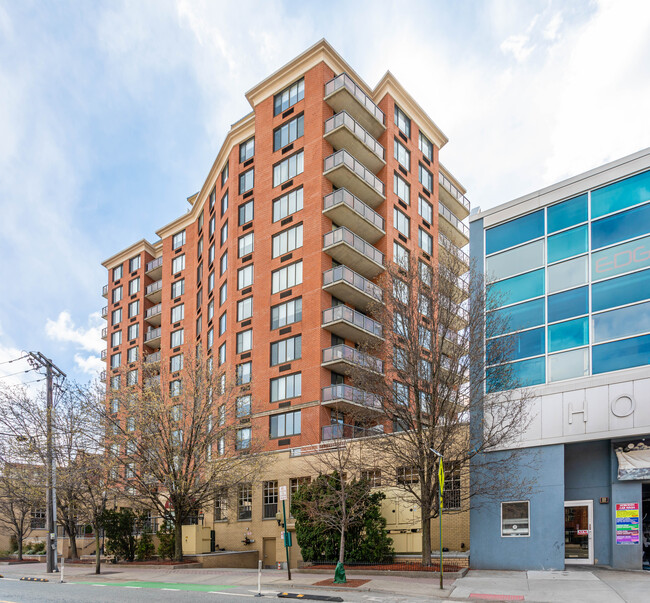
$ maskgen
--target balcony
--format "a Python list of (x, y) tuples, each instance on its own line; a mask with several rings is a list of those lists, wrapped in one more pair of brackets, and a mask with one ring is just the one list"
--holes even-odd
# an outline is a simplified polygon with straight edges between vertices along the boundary
[(383, 333), (383, 329), (380, 323), (345, 305), (339, 305), (327, 309), (323, 311), (323, 328), (346, 340), (350, 340), (359, 343), (371, 340), (376, 341), (382, 339)]
[(161, 325), (161, 303), (159, 303), (147, 309), (144, 317), (146, 322), (151, 325), (157, 327)]
[(439, 199), (445, 203), (457, 215), (462, 219), (466, 218), (470, 212), (470, 202), (441, 170), (439, 172)]
[(102, 288), (102, 296), (106, 298), (108, 298), (108, 289), (109, 289), (108, 285), (104, 285)]
[(452, 302), (447, 296), (440, 294), (440, 309), (443, 311), (453, 312), (454, 316), (449, 321), (444, 317), (440, 319), (447, 324), (450, 328), (461, 329), (465, 328), (469, 321), (469, 313), (467, 309), (457, 303)]
[(106, 371), (104, 370), (102, 371), (101, 372), (99, 378), (101, 383), (106, 383)]
[(463, 247), (469, 243), (469, 227), (460, 220), (441, 202), (439, 202), (439, 216), (444, 219), (439, 221), (439, 228), (448, 239), (458, 247)]
[(439, 232), (439, 246), (448, 256), (448, 265), (451, 267), (457, 267), (459, 271), (466, 272), (470, 266), (470, 256), (456, 245), (447, 237), (443, 234)]
[[(468, 299), (469, 295), (469, 276), (467, 273), (459, 276), (453, 273), (451, 270), (441, 267), (440, 270), (440, 278), (446, 281), (452, 286), (451, 291), (453, 291), (453, 300), (456, 304), (460, 300)], [(442, 286), (444, 291), (445, 286), (443, 283)]]
[(374, 208), (378, 207), (385, 199), (385, 184), (359, 161), (348, 152), (343, 149), (325, 158), (324, 163), (324, 174), (336, 188), (347, 188), (350, 192), (363, 200), (369, 205)]
[(101, 333), (101, 338), (106, 341), (108, 333), (108, 329), (107, 327), (103, 327)]
[(107, 318), (108, 314), (108, 306), (104, 306), (101, 311), (101, 317), (105, 319)]
[(161, 352), (159, 349), (157, 352), (148, 354), (149, 355), (145, 356), (144, 361), (145, 365), (151, 365), (160, 362), (161, 358)]
[(381, 288), (367, 279), (345, 266), (338, 266), (324, 272), (323, 277), (323, 289), (327, 292), (341, 300), (363, 309), (371, 308), (375, 303), (382, 303), (383, 297), (383, 293)]
[(145, 387), (151, 388), (155, 388), (160, 387), (161, 379), (160, 375), (155, 375), (144, 379), (144, 383)]
[(385, 164), (385, 148), (354, 119), (347, 112), (343, 111), (325, 121), (325, 132), (324, 137), (336, 150), (343, 149), (347, 150), (376, 174)]
[(383, 362), (379, 359), (361, 352), (356, 349), (346, 345), (342, 344), (323, 349), (322, 354), (322, 362), (321, 366), (338, 373), (349, 374), (356, 368), (360, 368), (377, 373), (383, 373)]
[(323, 213), (335, 223), (346, 227), (362, 237), (367, 241), (374, 244), (385, 235), (385, 221), (380, 215), (359, 199), (345, 189), (339, 189), (324, 197), (324, 206)]
[(102, 349), (100, 353), (100, 359), (103, 361), (105, 361), (107, 357), (107, 351), (106, 349)]
[(147, 286), (145, 292), (145, 297), (153, 303), (160, 303), (162, 296), (162, 278)]
[(381, 411), (382, 407), (379, 397), (349, 385), (340, 384), (322, 388), (322, 405), (331, 407), (344, 412), (357, 412), (360, 410), (367, 410), (375, 412)]
[(377, 106), (347, 74), (342, 73), (325, 84), (325, 95), (324, 100), (337, 112), (346, 111), (377, 139), (385, 130), (385, 115)]
[(149, 261), (146, 265), (146, 269), (145, 272), (147, 276), (156, 281), (161, 279), (162, 273), (162, 268), (163, 260), (162, 256)]
[(355, 439), (380, 435), (384, 433), (382, 426), (367, 428), (345, 424), (338, 423), (330, 425), (326, 425), (322, 427), (322, 441), (327, 441), (345, 439)]
[(153, 349), (160, 349), (161, 345), (161, 327), (154, 329), (150, 329), (145, 333), (144, 342), (147, 346)]
[(350, 267), (367, 277), (374, 278), (384, 271), (384, 255), (377, 249), (345, 227), (340, 227), (325, 234), (323, 251), (339, 263)]

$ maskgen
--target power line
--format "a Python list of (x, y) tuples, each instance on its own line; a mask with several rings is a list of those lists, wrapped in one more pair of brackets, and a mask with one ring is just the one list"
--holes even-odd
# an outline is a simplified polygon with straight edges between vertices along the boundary
[(20, 371), (6, 375), (0, 375), (0, 378), (7, 378), (22, 374), (28, 373), (35, 370), (35, 368), (31, 368), (23, 371)]
[(26, 353), (18, 358), (13, 359), (1, 362), (0, 361), (0, 365), (11, 363), (18, 361), (22, 359), (27, 358), (28, 355)]

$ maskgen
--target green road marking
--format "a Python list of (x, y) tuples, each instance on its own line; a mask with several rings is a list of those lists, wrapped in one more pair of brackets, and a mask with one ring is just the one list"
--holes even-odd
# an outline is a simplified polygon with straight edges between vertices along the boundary
[(237, 588), (237, 586), (231, 585), (186, 584), (180, 583), (146, 582), (144, 581), (132, 581), (128, 582), (101, 583), (93, 582), (75, 582), (81, 584), (100, 586), (135, 587), (154, 589), (169, 589), (187, 591), (193, 591), (206, 592), (223, 590)]

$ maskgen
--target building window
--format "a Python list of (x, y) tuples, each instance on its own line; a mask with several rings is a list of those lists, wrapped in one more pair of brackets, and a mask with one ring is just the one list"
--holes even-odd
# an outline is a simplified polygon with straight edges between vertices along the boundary
[(236, 436), (236, 450), (242, 450), (250, 448), (251, 444), (251, 428), (249, 427), (237, 429)]
[(181, 371), (183, 367), (183, 354), (179, 354), (171, 357), (170, 360), (170, 370), (172, 373)]
[(419, 228), (419, 234), (418, 232), (419, 240), (419, 245), (422, 250), (426, 253), (430, 255), (432, 254), (433, 246), (433, 240), (432, 236), (421, 228)]
[(361, 471), (361, 479), (367, 481), (371, 488), (378, 487), (382, 485), (381, 478), (381, 469), (367, 469)]
[(433, 145), (429, 139), (420, 132), (419, 135), (419, 148), (425, 157), (431, 161), (433, 161)]
[(221, 228), (220, 235), (220, 243), (222, 247), (226, 242), (228, 237), (228, 222), (226, 219), (226, 221)]
[(204, 244), (203, 238), (201, 237), (198, 242), (197, 245), (197, 261), (200, 261), (203, 252)]
[(31, 529), (46, 529), (46, 519), (47, 513), (46, 509), (33, 509), (31, 513), (30, 523)]
[(394, 208), (394, 227), (404, 236), (408, 238), (410, 235), (410, 219), (402, 212), (396, 208)]
[(301, 151), (281, 161), (273, 167), (273, 188), (302, 173), (304, 169), (304, 152)]
[(394, 192), (401, 200), (410, 205), (410, 186), (402, 177), (395, 173), (394, 176)]
[(120, 330), (113, 332), (111, 335), (111, 347), (115, 347), (120, 345), (122, 342), (122, 334), (121, 330)]
[(237, 305), (237, 320), (242, 321), (252, 317), (253, 307), (253, 297), (249, 297), (239, 301)]
[[(214, 503), (213, 518), (214, 521), (223, 521), (227, 520), (228, 495), (226, 489), (219, 489), (215, 495)], [(224, 440), (221, 437), (220, 440)]]
[(221, 214), (220, 214), (223, 218), (223, 216), (226, 212), (228, 208), (229, 202), (229, 196), (228, 191), (226, 191), (221, 200)]
[(207, 333), (207, 347), (208, 349), (212, 348), (214, 341), (214, 329), (210, 328)]
[(433, 178), (432, 173), (421, 164), (419, 164), (419, 181), (422, 185), (427, 191), (432, 192), (433, 190)]
[(184, 279), (182, 279), (173, 283), (172, 282), (171, 291), (171, 297), (174, 298), (180, 297), (184, 292)]
[(288, 437), (293, 435), (297, 435), (301, 433), (301, 411), (295, 411), (291, 412), (273, 415), (269, 416), (270, 424), (270, 438)]
[(228, 264), (228, 251), (225, 251), (220, 260), (220, 276), (224, 274), (226, 272)]
[(252, 517), (252, 486), (249, 484), (242, 484), (238, 486), (237, 513), (238, 520), (250, 520)]
[(141, 301), (138, 300), (131, 302), (128, 307), (128, 318), (132, 318), (138, 315), (139, 313), (140, 302)]
[(410, 153), (405, 146), (400, 143), (397, 139), (394, 139), (394, 157), (406, 170), (410, 170)]
[(275, 151), (293, 142), (297, 139), (303, 136), (304, 130), (304, 115), (301, 115), (285, 123), (274, 130), (274, 151)]
[(443, 495), (443, 509), (461, 509), (461, 486), (460, 471), (449, 464), (445, 463), (444, 465), (445, 473)]
[(246, 161), (254, 156), (255, 142), (254, 136), (244, 142), (240, 144), (239, 150), (240, 164)]
[(209, 199), (209, 208), (211, 212), (213, 210), (216, 200), (216, 189), (213, 189), (210, 194)]
[(433, 206), (427, 201), (423, 197), (419, 196), (418, 201), (418, 208), (419, 214), (424, 220), (430, 224), (434, 223), (433, 222)]
[(132, 272), (136, 271), (136, 270), (140, 269), (141, 265), (141, 260), (140, 256), (136, 256), (136, 257), (130, 259), (129, 262), (129, 271)]
[(227, 312), (225, 312), (220, 316), (219, 321), (219, 336), (223, 335), (226, 331), (227, 325)]
[(138, 359), (138, 348), (136, 347), (132, 347), (127, 350), (127, 362), (129, 363), (133, 363), (137, 361)]
[(272, 257), (275, 258), (290, 252), (303, 246), (303, 225), (299, 224), (275, 235), (272, 238)]
[[(203, 273), (203, 262), (202, 262), (198, 265), (197, 270), (197, 284), (200, 285), (202, 279)], [(199, 304), (197, 302), (197, 308)]]
[(227, 182), (229, 174), (229, 165), (230, 164), (226, 163), (223, 168), (221, 174), (221, 186), (223, 187), (226, 182)]
[(113, 281), (116, 281), (122, 278), (123, 272), (123, 267), (124, 266), (120, 265), (118, 266), (113, 268)]
[(514, 501), (510, 502), (501, 502), (501, 537), (518, 537), (530, 535), (529, 522), (530, 514), (529, 501)]
[(236, 353), (240, 353), (248, 351), (252, 349), (252, 329), (248, 329), (237, 334), (236, 341)]
[(252, 221), (254, 217), (254, 202), (255, 201), (251, 200), (247, 202), (240, 205), (238, 209), (238, 222), (240, 226)]
[[(393, 381), (393, 396), (395, 404), (398, 405), (408, 407), (410, 398), (409, 391), (409, 386), (405, 384), (398, 381)], [(396, 348), (397, 351), (401, 348)]]
[(411, 126), (411, 121), (401, 109), (395, 104), (394, 122), (398, 127), (406, 136), (410, 138)]
[(240, 237), (238, 241), (238, 257), (240, 258), (253, 252), (254, 248), (254, 233), (251, 232)]
[(303, 209), (303, 188), (299, 187), (273, 201), (273, 222), (276, 222), (298, 211)]
[(395, 262), (403, 269), (408, 270), (409, 266), (409, 251), (404, 247), (396, 242), (394, 242), (393, 247), (393, 258)]
[(215, 245), (214, 243), (209, 247), (208, 252), (208, 265), (211, 267), (215, 257)]
[(239, 418), (249, 416), (251, 413), (251, 395), (245, 395), (237, 398), (236, 403), (236, 416)]
[(281, 341), (271, 343), (271, 366), (275, 366), (283, 363), (292, 361), (301, 358), (301, 334)]
[(212, 216), (209, 222), (209, 235), (211, 238), (215, 231), (216, 224), (216, 220), (215, 216)]
[(215, 272), (211, 271), (208, 277), (208, 284), (207, 282), (208, 287), (208, 291), (209, 293), (213, 291), (215, 283)]
[(275, 402), (288, 399), (300, 397), (301, 395), (301, 373), (297, 373), (277, 378), (271, 380), (271, 402)]
[(239, 195), (243, 194), (253, 189), (254, 185), (254, 168), (252, 168), (247, 171), (239, 175)]
[(275, 516), (278, 511), (278, 481), (264, 481), (263, 484), (263, 519), (275, 519)]
[(297, 298), (271, 308), (271, 328), (272, 330), (301, 321), (302, 317), (302, 297)]
[[(171, 381), (169, 385), (171, 397), (176, 397), (180, 395), (182, 391), (182, 383), (180, 379), (176, 379)], [(180, 405), (177, 405), (172, 408), (172, 419), (176, 421), (180, 420)]]
[(118, 352), (118, 353), (111, 355), (111, 359), (110, 364), (111, 364), (111, 368), (114, 369), (119, 367), (121, 363), (121, 353)]
[(184, 343), (184, 329), (180, 329), (171, 332), (170, 337), (170, 345), (172, 348), (180, 346)]
[(411, 466), (407, 467), (399, 467), (397, 471), (397, 480), (398, 484), (417, 484), (419, 481), (419, 477), (417, 471), (414, 467)]
[(113, 289), (112, 294), (112, 301), (114, 304), (117, 303), (121, 301), (123, 296), (123, 288), (121, 285)]
[(126, 375), (127, 386), (133, 386), (137, 384), (138, 382), (138, 370), (136, 369), (132, 369), (134, 370), (129, 370)]
[(277, 293), (302, 283), (302, 261), (300, 261), (272, 272), (272, 293)]
[(226, 358), (227, 346), (226, 341), (219, 346), (218, 353), (218, 365), (221, 366), (226, 362)]
[(252, 362), (247, 362), (237, 365), (236, 370), (236, 384), (241, 385), (250, 383), (252, 374)]
[(186, 233), (184, 229), (182, 231), (173, 235), (172, 240), (172, 250), (176, 250), (184, 245), (186, 241)]
[(213, 318), (214, 314), (214, 301), (213, 299), (208, 303), (207, 308), (207, 315), (208, 313), (207, 319), (210, 320)]
[(118, 390), (120, 389), (121, 383), (120, 375), (116, 375), (111, 377), (110, 381), (110, 385), (112, 390)]
[(220, 286), (219, 293), (220, 306), (224, 304), (227, 299), (227, 281)]
[(111, 324), (114, 326), (120, 323), (122, 319), (122, 310), (123, 309), (119, 308), (113, 311), (112, 310), (111, 319)]
[(238, 291), (253, 284), (253, 280), (254, 274), (253, 265), (249, 265), (245, 267), (238, 270)]
[(180, 256), (175, 257), (172, 261), (172, 274), (177, 274), (185, 268), (185, 254), (181, 254)]
[(175, 323), (178, 322), (184, 318), (184, 303), (176, 306), (171, 309), (171, 323)]
[(133, 295), (139, 292), (140, 290), (140, 277), (136, 277), (129, 282), (129, 295)]
[(274, 96), (274, 115), (278, 115), (304, 98), (304, 78), (302, 78), (296, 82)]

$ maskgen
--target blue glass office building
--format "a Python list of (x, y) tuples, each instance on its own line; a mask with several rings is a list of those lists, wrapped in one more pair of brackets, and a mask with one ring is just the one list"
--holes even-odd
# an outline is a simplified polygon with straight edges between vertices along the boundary
[[(644, 513), (650, 517), (650, 149), (645, 150), (471, 217), (470, 246), (473, 262), (483, 271), (488, 293), (500, 306), (486, 315), (486, 325), (494, 315), (501, 330), (490, 329), (490, 338), (508, 338), (512, 373), (531, 395), (531, 421), (514, 446), (521, 449), (521, 474), (534, 480), (533, 490), (522, 500), (504, 491), (502, 500), (476, 500), (471, 515), (471, 565), (476, 568), (515, 569), (563, 569), (569, 563), (596, 564), (629, 569), (642, 569), (644, 536), (650, 540), (650, 523), (643, 524)], [(486, 343), (486, 397), (504, 385), (491, 378), (490, 339)]]

